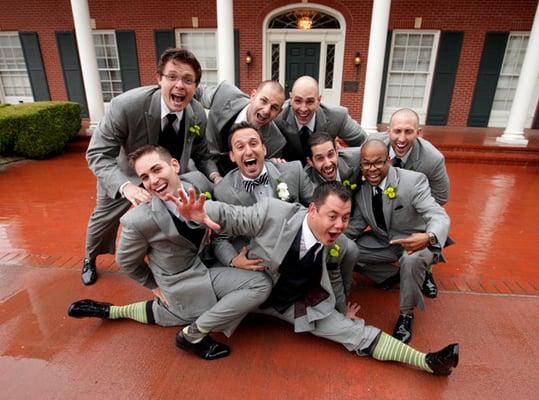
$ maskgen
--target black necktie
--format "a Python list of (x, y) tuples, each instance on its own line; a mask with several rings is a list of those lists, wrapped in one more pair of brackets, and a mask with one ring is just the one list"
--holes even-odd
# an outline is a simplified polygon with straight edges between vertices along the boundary
[(318, 249), (320, 248), (321, 244), (317, 242), (311, 247), (303, 257), (301, 260), (304, 265), (308, 265), (314, 263)]
[(173, 113), (169, 113), (166, 117), (167, 118), (167, 122), (159, 138), (159, 145), (165, 147), (171, 153), (172, 157), (178, 159), (176, 160), (181, 160), (181, 157), (183, 149), (184, 133), (180, 123), (180, 129), (177, 133), (173, 125), (177, 118), (177, 115)]
[(377, 185), (375, 188), (376, 194), (372, 198), (372, 205), (376, 223), (378, 227), (386, 231), (387, 231), (383, 212), (382, 191)]
[(305, 125), (299, 130), (299, 136), (303, 152), (302, 163), (304, 162), (305, 158), (309, 153), (308, 148), (308, 140), (310, 136), (311, 132), (309, 128)]
[(402, 160), (400, 158), (396, 157), (395, 157), (390, 161), (392, 162), (392, 166), (398, 168), (402, 168)]
[(254, 191), (255, 187), (261, 185), (265, 185), (269, 184), (269, 178), (267, 172), (260, 175), (260, 176), (253, 180), (245, 180), (243, 181), (246, 191), (250, 193)]

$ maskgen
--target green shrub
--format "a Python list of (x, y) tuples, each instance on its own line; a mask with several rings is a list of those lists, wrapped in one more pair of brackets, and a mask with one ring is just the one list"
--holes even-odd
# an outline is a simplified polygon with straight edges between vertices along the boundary
[(0, 154), (15, 154), (29, 158), (42, 159), (60, 153), (64, 148), (67, 142), (77, 134), (80, 128), (80, 107), (79, 103), (54, 101), (52, 102), (44, 102), (28, 103), (0, 108)]

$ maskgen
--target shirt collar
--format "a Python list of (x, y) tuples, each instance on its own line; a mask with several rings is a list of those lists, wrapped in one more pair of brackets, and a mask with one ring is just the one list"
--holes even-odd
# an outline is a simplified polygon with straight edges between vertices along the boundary
[(311, 132), (314, 132), (315, 128), (316, 118), (316, 111), (313, 115), (313, 116), (310, 121), (306, 124), (305, 125), (300, 123), (298, 120), (296, 116), (294, 116), (298, 128), (298, 132), (303, 126), (307, 126)]
[(307, 251), (313, 246), (317, 243), (320, 243), (316, 238), (312, 232), (308, 224), (307, 219), (308, 214), (307, 214), (304, 219), (302, 225), (302, 236), (301, 240), (303, 243), (305, 247), (304, 247), (306, 252)]
[(250, 103), (242, 109), (239, 113), (234, 122), (237, 123), (247, 121), (247, 110), (250, 104)]
[(375, 188), (378, 187), (383, 191), (385, 190), (387, 182), (387, 176), (376, 186), (372, 186), (371, 185), (373, 194), (376, 194)]
[(265, 165), (264, 164), (263, 169), (259, 175), (255, 178), (254, 179), (246, 177), (240, 172), (241, 178), (242, 176), (243, 181), (252, 181), (256, 179), (263, 174), (267, 172), (267, 169)]
[[(161, 103), (161, 121), (163, 121), (166, 117), (168, 114), (172, 113), (166, 104), (162, 96), (161, 97), (160, 99)], [(174, 112), (173, 114), (176, 114), (178, 121), (182, 121), (180, 120), (182, 119), (184, 110), (182, 110), (178, 112)]]

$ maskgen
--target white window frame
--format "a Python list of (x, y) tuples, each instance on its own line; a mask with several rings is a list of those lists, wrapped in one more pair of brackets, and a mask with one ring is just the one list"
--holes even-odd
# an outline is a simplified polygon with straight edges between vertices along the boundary
[(384, 96), (384, 105), (382, 117), (382, 123), (388, 123), (391, 115), (401, 107), (387, 106), (387, 101), (389, 85), (389, 78), (391, 73), (408, 73), (413, 74), (424, 73), (419, 71), (414, 72), (400, 71), (392, 71), (391, 68), (393, 60), (395, 44), (395, 40), (398, 34), (410, 34), (433, 35), (433, 40), (429, 69), (426, 73), (426, 78), (423, 105), (421, 108), (411, 107), (418, 113), (420, 125), (425, 123), (430, 99), (432, 83), (435, 67), (440, 35), (440, 30), (421, 30), (413, 29), (411, 30), (394, 30), (392, 33), (390, 52), (390, 56), (388, 62), (388, 69), (386, 77), (386, 86)]
[[(113, 46), (116, 53), (117, 68), (108, 67), (106, 68), (100, 67), (98, 62), (98, 70), (102, 89), (102, 93), (110, 93), (109, 89), (106, 92), (103, 88), (104, 82), (108, 87), (112, 88), (114, 83), (118, 83), (122, 86), (121, 69), (116, 39), (115, 30), (92, 30), (92, 37), (94, 38), (98, 35), (111, 35), (113, 39)], [(110, 71), (114, 71), (118, 73), (119, 80), (112, 80), (110, 76)], [(113, 98), (124, 92), (123, 91), (123, 87), (121, 91), (117, 92), (112, 89), (112, 98)], [(100, 73), (104, 71), (107, 72), (108, 78), (107, 80), (103, 80)], [(97, 57), (97, 50), (95, 40), (94, 41), (94, 48), (96, 51), (96, 59)], [(104, 103), (107, 104), (111, 101), (104, 98)]]
[[(175, 40), (177, 48), (182, 48), (181, 38), (181, 34), (190, 34), (194, 33), (201, 34), (205, 34), (212, 33), (215, 39), (215, 48), (216, 68), (209, 68), (203, 65), (203, 59), (198, 57), (196, 49), (186, 48), (193, 53), (201, 64), (202, 70), (202, 77), (201, 82), (205, 84), (211, 86), (216, 86), (219, 82), (219, 65), (218, 50), (219, 42), (216, 29), (196, 29), (198, 28), (184, 29), (175, 29)], [(216, 74), (216, 81), (208, 82), (205, 77), (207, 71), (211, 71), (211, 72)]]
[[(3, 87), (1, 79), (0, 80), (0, 103), (16, 104), (21, 103), (34, 102), (33, 95), (7, 95)], [(30, 82), (27, 68), (25, 63), (25, 69), (15, 68), (3, 69), (2, 72), (7, 71), (18, 71), (24, 80), (25, 78), (28, 82), (28, 86), (24, 86), (25, 89), (29, 87), (31, 94), (32, 90), (31, 84)], [(16, 36), (22, 52), (22, 46), (18, 32), (9, 31), (7, 32), (0, 32), (0, 36)]]
[[(495, 95), (493, 102), (492, 107), (487, 126), (490, 127), (506, 127), (508, 122), (511, 108), (512, 99), (508, 108), (505, 110), (494, 109), (495, 102), (500, 94), (499, 90), (503, 90), (500, 87), (500, 78), (505, 77), (510, 77), (515, 78), (516, 83), (514, 87), (515, 93), (521, 71), (522, 64), (518, 73), (503, 73), (503, 67), (507, 60), (509, 48), (509, 45), (511, 37), (520, 36), (527, 36), (529, 41), (530, 32), (520, 31), (516, 31), (511, 33), (510, 31), (505, 50)], [(533, 101), (531, 103), (528, 112), (525, 124), (525, 128), (530, 128), (532, 124), (535, 111), (535, 106), (539, 98), (539, 77), (538, 75), (535, 84)]]

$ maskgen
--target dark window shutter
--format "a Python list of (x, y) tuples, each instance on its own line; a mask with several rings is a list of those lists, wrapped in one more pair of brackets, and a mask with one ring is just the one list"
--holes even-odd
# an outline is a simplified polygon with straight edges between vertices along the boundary
[(161, 55), (166, 49), (170, 48), (175, 47), (175, 39), (173, 30), (156, 30), (154, 33), (155, 37), (156, 55), (157, 64), (159, 61)]
[(56, 37), (60, 55), (65, 84), (69, 100), (77, 102), (81, 105), (81, 117), (89, 117), (83, 81), (78, 53), (74, 33), (72, 32), (56, 32)]
[(486, 35), (481, 60), (473, 96), (472, 103), (468, 119), (467, 125), (477, 127), (486, 127), (489, 119), (501, 67), (509, 34), (506, 32), (488, 32)]
[(123, 91), (126, 91), (140, 86), (139, 70), (138, 65), (136, 44), (135, 31), (115, 31), (118, 50)]
[(238, 29), (234, 29), (234, 40), (235, 62), (235, 84), (239, 89), (240, 85), (240, 68), (242, 60), (242, 58), (240, 54), (240, 34)]
[(50, 100), (50, 95), (42, 58), (37, 32), (20, 32), (19, 35), (25, 60), (34, 99), (34, 101), (46, 101)]
[(452, 98), (457, 69), (462, 45), (463, 36), (463, 32), (442, 32), (441, 34), (431, 92), (429, 107), (426, 120), (426, 125), (447, 125), (450, 106)]
[(382, 122), (382, 118), (384, 105), (385, 92), (386, 88), (387, 78), (389, 65), (389, 61), (391, 49), (392, 31), (390, 30), (387, 35), (385, 52), (384, 61), (383, 73), (380, 92), (379, 107), (377, 120), (378, 124)]

